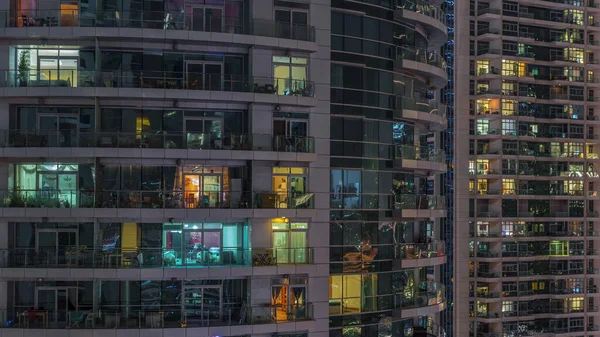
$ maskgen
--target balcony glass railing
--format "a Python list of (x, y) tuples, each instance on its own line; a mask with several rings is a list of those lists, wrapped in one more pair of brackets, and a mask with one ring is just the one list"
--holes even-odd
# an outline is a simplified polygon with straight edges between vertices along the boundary
[(427, 243), (411, 243), (399, 244), (395, 246), (395, 254), (396, 258), (405, 259), (419, 259), (441, 257), (445, 256), (446, 245), (444, 241), (435, 241)]
[(314, 137), (258, 134), (199, 133), (193, 132), (159, 131), (151, 132), (100, 131), (92, 130), (34, 130), (8, 130), (0, 131), (0, 147), (73, 147), (128, 148), (175, 149), (254, 151), (294, 152), (299, 153), (314, 153)]
[(348, 314), (356, 310), (355, 305), (353, 308), (353, 303), (361, 303), (361, 312), (369, 311), (398, 310), (419, 308), (437, 305), (444, 303), (446, 299), (444, 285), (436, 282), (425, 282), (414, 286), (415, 289), (407, 290), (386, 295), (369, 296), (355, 297), (357, 298), (347, 297), (340, 299), (329, 299), (329, 314), (333, 315)]
[(431, 4), (426, 1), (404, 0), (396, 0), (396, 8), (399, 9), (409, 10), (435, 19), (446, 25), (446, 13), (440, 8)]
[[(106, 268), (127, 269), (176, 268), (238, 267), (261, 266), (272, 266), (294, 264), (313, 264), (313, 249), (308, 247), (298, 248), (226, 248), (212, 247), (208, 249), (191, 248), (181, 249), (154, 248), (122, 249), (113, 248), (91, 249), (72, 247), (66, 247), (49, 249), (41, 248), (16, 248), (0, 250), (0, 268), (89, 268), (102, 269)], [(193, 258), (188, 257), (193, 254)]]
[(252, 35), (315, 42), (315, 27), (306, 25), (247, 18), (217, 15), (217, 11), (202, 11), (200, 15), (197, 10), (192, 12), (183, 10), (171, 12), (163, 11), (137, 11), (133, 12), (112, 10), (108, 11), (94, 11), (81, 8), (81, 10), (16, 10), (0, 12), (0, 27), (4, 28), (15, 27), (81, 27), (116, 28), (137, 28), (184, 31)]
[(438, 149), (434, 149), (424, 146), (397, 145), (395, 148), (395, 159), (419, 160), (440, 163), (444, 163), (446, 159), (444, 152)]
[(397, 195), (395, 199), (395, 208), (405, 210), (411, 209), (424, 210), (442, 210), (446, 209), (446, 196), (426, 195), (419, 195), (403, 194), (401, 195)]
[(445, 60), (442, 56), (435, 52), (417, 48), (413, 49), (405, 47), (397, 47), (396, 50), (397, 56), (396, 54), (397, 59), (402, 59), (419, 62), (433, 66), (441, 69), (446, 70), (447, 65)]
[(313, 307), (311, 303), (283, 305), (274, 305), (268, 304), (252, 306), (248, 305), (205, 305), (204, 310), (197, 309), (200, 305), (187, 308), (181, 305), (163, 306), (157, 310), (153, 310), (136, 306), (111, 306), (95, 310), (82, 308), (78, 311), (66, 310), (42, 310), (20, 309), (0, 311), (0, 322), (3, 328), (32, 329), (127, 329), (188, 328), (267, 324), (307, 321), (313, 319)]
[(314, 96), (314, 83), (303, 79), (277, 78), (227, 74), (211, 74), (187, 72), (155, 71), (140, 71), (127, 74), (110, 72), (100, 72), (81, 70), (40, 69), (42, 70), (30, 70), (25, 72), (16, 70), (0, 70), (0, 87), (53, 87), (120, 88), (196, 90), (228, 92), (243, 92), (269, 94), (284, 96), (297, 96), (310, 97)]
[(165, 209), (193, 209), (210, 208), (233, 209), (249, 209), (253, 208), (280, 209), (313, 208), (312, 193), (286, 192), (212, 191), (160, 191), (104, 190), (100, 191), (50, 190), (15, 190), (11, 191), (0, 191), (1, 207), (14, 208), (138, 208)]
[(446, 106), (437, 102), (433, 100), (430, 100), (412, 97), (402, 96), (396, 96), (396, 109), (413, 110), (437, 115), (446, 118)]

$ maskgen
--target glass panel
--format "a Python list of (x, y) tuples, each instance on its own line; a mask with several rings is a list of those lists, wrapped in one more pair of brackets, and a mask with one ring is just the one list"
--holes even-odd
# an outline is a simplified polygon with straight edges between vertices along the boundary
[(208, 232), (204, 232), (203, 242), (206, 249), (204, 253), (203, 259), (205, 263), (214, 264), (220, 264), (221, 260), (221, 231), (210, 231)]
[(308, 126), (307, 122), (295, 121), (290, 121), (290, 135), (295, 136), (307, 136), (308, 132), (307, 133)]
[(215, 207), (219, 205), (220, 196), (221, 190), (221, 176), (212, 175), (214, 176), (203, 176), (203, 180), (202, 203), (201, 207)]
[(213, 32), (222, 32), (223, 18), (222, 9), (214, 8), (206, 8), (205, 13), (206, 11), (207, 29), (208, 31)]
[(187, 321), (188, 325), (195, 326), (202, 325), (203, 321), (208, 319), (208, 314), (203, 311), (203, 288), (185, 288), (185, 297), (184, 308)]
[(57, 234), (54, 232), (38, 232), (38, 255), (39, 263), (44, 264), (56, 264), (57, 252)]
[(65, 207), (73, 206), (77, 205), (78, 196), (77, 193), (77, 174), (58, 174), (58, 186), (59, 200), (62, 205), (63, 203)]
[(203, 131), (204, 133), (204, 121), (200, 119), (194, 120), (190, 119), (185, 121), (185, 127), (187, 135), (187, 144), (188, 148), (193, 149), (198, 149), (205, 148), (205, 141)]
[(205, 64), (205, 71), (206, 75), (205, 84), (205, 90), (209, 90), (218, 91), (222, 90), (222, 65), (218, 64)]
[(205, 288), (203, 295), (203, 310), (208, 313), (210, 319), (219, 319), (221, 315), (221, 288)]
[(204, 132), (209, 138), (210, 146), (217, 149), (222, 147), (221, 139), (222, 135), (222, 121), (217, 119), (213, 120), (208, 119), (204, 121)]
[(69, 117), (59, 117), (59, 133), (57, 141), (61, 147), (66, 147), (77, 146), (78, 135), (77, 132), (79, 124), (79, 117), (71, 116)]
[(38, 289), (37, 309), (42, 310), (46, 310), (50, 312), (57, 310), (56, 301), (56, 290), (50, 290)]
[(184, 241), (186, 249), (186, 264), (189, 265), (200, 264), (202, 261), (202, 254), (205, 250), (201, 230), (196, 232), (185, 232), (184, 237)]
[(285, 264), (289, 263), (289, 233), (287, 232), (273, 232), (273, 244), (277, 263)]
[(292, 38), (303, 40), (307, 40), (307, 35), (308, 13), (304, 12), (293, 12), (292, 17), (292, 28), (291, 26), (292, 34)]
[(291, 177), (291, 180), (290, 191), (294, 196), (297, 195), (301, 195), (306, 193), (306, 178), (304, 177)]
[(195, 31), (204, 31), (204, 8), (200, 7), (194, 7), (196, 8), (192, 8), (192, 30)]
[(198, 206), (198, 202), (200, 194), (200, 175), (185, 175), (184, 180), (185, 202), (185, 208), (195, 208)]
[(61, 86), (76, 87), (78, 82), (78, 60), (74, 59), (59, 59), (59, 82), (56, 86)]
[(59, 142), (57, 135), (58, 127), (58, 118), (55, 116), (45, 116), (41, 115), (39, 118), (39, 123), (38, 127), (40, 131), (40, 135), (43, 140), (40, 140), (43, 144), (45, 139), (48, 146), (52, 147), (56, 147)]
[(67, 305), (68, 297), (67, 290), (65, 289), (58, 289), (57, 292), (56, 311), (56, 315), (55, 320), (58, 322), (66, 322), (67, 320), (67, 309), (68, 309)]
[(288, 286), (274, 286), (272, 289), (272, 302), (271, 304), (275, 307), (274, 311), (274, 316), (275, 320), (280, 321), (286, 321), (288, 317), (287, 313), (289, 304), (288, 291)]
[(192, 89), (203, 90), (203, 64), (199, 63), (187, 63), (187, 88)]
[(306, 251), (307, 243), (307, 233), (303, 231), (292, 231), (291, 234), (291, 249), (292, 259), (291, 263), (306, 263), (307, 261)]
[(290, 297), (290, 314), (297, 319), (302, 319), (306, 318), (306, 309), (305, 305), (306, 297), (306, 287), (302, 286), (291, 286)]

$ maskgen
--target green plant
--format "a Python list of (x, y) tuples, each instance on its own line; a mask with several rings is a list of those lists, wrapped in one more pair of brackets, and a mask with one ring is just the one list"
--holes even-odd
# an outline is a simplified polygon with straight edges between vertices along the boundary
[(30, 68), (30, 51), (28, 50), (24, 50), (20, 55), (18, 65), (18, 74), (17, 74), (20, 87), (21, 86), (26, 86), (27, 84)]
[(14, 192), (10, 198), (10, 201), (9, 206), (12, 207), (24, 207), (25, 205), (25, 199), (21, 193), (15, 192), (15, 194)]

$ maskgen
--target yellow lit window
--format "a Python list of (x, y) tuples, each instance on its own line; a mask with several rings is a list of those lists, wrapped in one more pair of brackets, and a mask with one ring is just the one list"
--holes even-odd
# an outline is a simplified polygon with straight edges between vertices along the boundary
[(583, 48), (564, 48), (563, 51), (563, 55), (565, 60), (579, 63), (583, 63), (584, 59), (584, 55), (585, 53)]
[(488, 180), (486, 179), (479, 179), (478, 178), (477, 183), (478, 194), (487, 194), (488, 190)]
[(564, 307), (570, 309), (571, 312), (580, 312), (584, 310), (584, 298), (582, 297), (577, 297), (573, 298), (566, 298), (564, 303)]
[(510, 81), (503, 81), (502, 86), (502, 91), (504, 95), (515, 95), (516, 91), (516, 82)]
[(514, 195), (515, 193), (515, 180), (513, 179), (502, 179), (502, 191), (503, 195)]
[(568, 10), (564, 10), (564, 17), (568, 24), (569, 23), (579, 25), (583, 25), (584, 23), (584, 15), (583, 10), (567, 9)]
[(480, 174), (489, 174), (489, 160), (487, 159), (478, 159), (477, 162), (477, 173)]
[(480, 75), (488, 74), (490, 71), (490, 62), (487, 60), (478, 60), (476, 64), (477, 74)]
[(503, 58), (502, 63), (502, 75), (505, 76), (517, 76), (518, 70), (518, 62), (513, 60), (504, 60)]
[(469, 182), (469, 192), (470, 194), (474, 194), (475, 190), (475, 181), (472, 179), (470, 179)]
[(515, 115), (515, 114), (517, 110), (517, 102), (513, 100), (507, 100), (503, 99), (502, 102), (502, 115), (510, 116)]
[(469, 161), (469, 174), (474, 175), (475, 173), (475, 162), (473, 161)]
[(552, 240), (550, 243), (550, 248), (549, 255), (552, 256), (568, 256), (569, 254), (568, 242), (566, 241)]

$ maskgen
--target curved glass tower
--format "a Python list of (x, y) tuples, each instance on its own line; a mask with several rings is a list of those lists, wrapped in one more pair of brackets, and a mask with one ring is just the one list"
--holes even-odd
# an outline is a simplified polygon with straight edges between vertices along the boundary
[(447, 84), (446, 63), (437, 51), (447, 40), (445, 13), (438, 7), (442, 1), (372, 0), (368, 1), (332, 0), (331, 72), (330, 193), (330, 288), (329, 292), (330, 336), (442, 336), (446, 334), (439, 326), (439, 313), (446, 309), (444, 285), (440, 284), (445, 258), (445, 243), (441, 240), (440, 219), (446, 216), (445, 196), (440, 195), (441, 174), (447, 171), (440, 133), (447, 127), (445, 106), (439, 103), (439, 91)]

